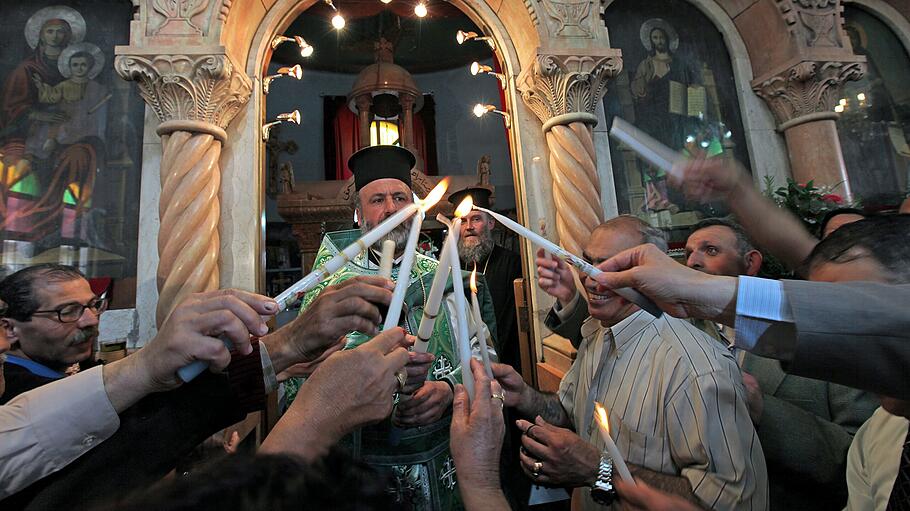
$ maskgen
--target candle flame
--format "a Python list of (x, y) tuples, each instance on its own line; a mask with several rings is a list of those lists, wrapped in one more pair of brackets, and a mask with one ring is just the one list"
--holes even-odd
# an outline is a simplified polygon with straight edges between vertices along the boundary
[(471, 274), (470, 281), (470, 288), (473, 293), (477, 293), (476, 277), (477, 269), (476, 264), (475, 262), (474, 268)]
[(456, 217), (461, 218), (468, 214), (472, 210), (473, 206), (473, 202), (472, 198), (469, 194), (459, 205), (456, 209), (454, 213)]
[(610, 430), (609, 422), (606, 410), (600, 403), (595, 401), (594, 405), (595, 407), (595, 414), (598, 421), (602, 429), (604, 429), (609, 436)]
[(445, 178), (437, 184), (420, 203), (420, 208), (422, 212), (425, 212), (432, 208), (443, 196), (448, 187), (448, 178)]

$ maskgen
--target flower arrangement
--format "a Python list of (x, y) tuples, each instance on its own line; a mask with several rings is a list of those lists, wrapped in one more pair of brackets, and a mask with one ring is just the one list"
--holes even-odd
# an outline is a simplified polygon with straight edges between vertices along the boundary
[(817, 229), (820, 222), (827, 213), (835, 209), (846, 207), (858, 207), (857, 203), (847, 203), (842, 196), (833, 193), (832, 187), (816, 187), (812, 181), (802, 184), (788, 178), (786, 186), (774, 188), (774, 180), (772, 176), (764, 176), (765, 185), (764, 194), (780, 207), (788, 209), (799, 218), (813, 234)]
[(428, 257), (435, 258), (438, 250), (431, 237), (425, 233), (421, 233), (419, 240), (418, 238), (417, 249), (416, 247), (417, 252), (423, 255)]

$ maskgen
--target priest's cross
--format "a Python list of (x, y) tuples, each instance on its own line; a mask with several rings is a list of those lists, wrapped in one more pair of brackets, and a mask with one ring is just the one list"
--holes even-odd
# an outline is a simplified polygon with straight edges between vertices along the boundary
[(434, 367), (433, 375), (436, 380), (439, 380), (450, 374), (453, 370), (453, 367), (451, 363), (445, 355), (440, 355)]
[(440, 481), (444, 484), (447, 489), (451, 490), (455, 487), (456, 483), (455, 475), (456, 471), (452, 458), (448, 457), (444, 465), (444, 470), (440, 477)]

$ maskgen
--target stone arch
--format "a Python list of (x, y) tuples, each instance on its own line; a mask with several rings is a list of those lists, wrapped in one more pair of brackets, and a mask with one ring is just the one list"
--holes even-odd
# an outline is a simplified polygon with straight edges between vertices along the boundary
[(906, 18), (896, 9), (884, 0), (844, 0), (845, 5), (846, 3), (859, 7), (873, 15), (889, 27), (896, 36), (901, 42), (907, 52), (910, 53), (910, 21)]

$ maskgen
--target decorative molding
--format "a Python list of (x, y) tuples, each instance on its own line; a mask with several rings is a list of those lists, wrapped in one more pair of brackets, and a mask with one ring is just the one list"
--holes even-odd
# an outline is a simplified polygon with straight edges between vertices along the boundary
[(843, 47), (841, 32), (838, 28), (842, 21), (842, 7), (839, 0), (774, 0), (791, 34), (806, 47)]
[(544, 124), (553, 117), (575, 113), (594, 114), (596, 106), (606, 92), (608, 81), (622, 70), (621, 52), (617, 49), (608, 48), (601, 55), (560, 55), (549, 53), (540, 53), (529, 67), (522, 71), (518, 79), (518, 88), (525, 103)]
[[(193, 18), (207, 10), (210, 0), (151, 0), (152, 11), (150, 12), (149, 29), (148, 35), (153, 36), (159, 35), (182, 36), (188, 36), (205, 35), (205, 31), (198, 25), (206, 25), (194, 23)], [(162, 20), (156, 23), (158, 19)]]
[[(753, 89), (758, 96), (765, 100), (771, 109), (778, 124), (783, 125), (794, 119), (818, 112), (832, 112), (838, 99), (841, 86), (844, 82), (863, 78), (867, 65), (863, 62), (825, 62), (803, 61), (768, 79), (753, 83)], [(821, 2), (825, 0), (815, 0)]]
[(232, 6), (233, 0), (222, 0), (221, 5), (218, 16), (218, 19), (223, 22), (227, 20), (230, 10)]
[(535, 26), (539, 26), (540, 22), (538, 14), (533, 2), (533, 0), (522, 0), (527, 10), (532, 21)]
[(540, 0), (553, 23), (549, 24), (552, 37), (579, 38), (594, 38), (594, 33), (591, 21), (598, 18), (591, 13), (598, 13), (593, 0)]
[(141, 96), (155, 112), (161, 122), (170, 121), (193, 121), (209, 123), (224, 129), (247, 102), (251, 95), (252, 87), (249, 78), (237, 70), (225, 54), (205, 55), (160, 55), (154, 56), (120, 55), (115, 58), (115, 69), (122, 78), (137, 82)]

